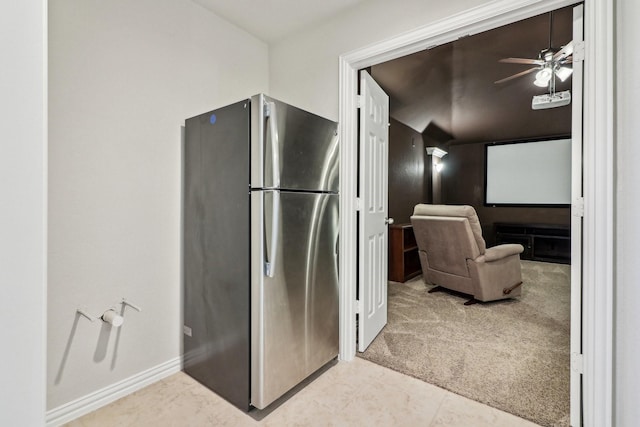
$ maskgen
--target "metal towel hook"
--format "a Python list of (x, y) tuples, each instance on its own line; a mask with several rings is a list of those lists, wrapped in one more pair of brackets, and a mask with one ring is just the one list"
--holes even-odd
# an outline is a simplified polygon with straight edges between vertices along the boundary
[(91, 322), (95, 322), (96, 319), (97, 321), (97, 317), (92, 316), (87, 313), (84, 309), (77, 309), (77, 313), (91, 321)]
[[(99, 318), (103, 321), (102, 317), (94, 316), (90, 315), (84, 308), (79, 308), (76, 310), (78, 314), (84, 317), (92, 322), (95, 322)], [(122, 298), (121, 304), (125, 305), (123, 306), (128, 306), (139, 312), (143, 311), (142, 310), (139, 306), (126, 300), (125, 298)], [(115, 311), (115, 309), (114, 308), (110, 309)]]
[(128, 306), (134, 309), (139, 312), (143, 311), (142, 310), (141, 307), (138, 306), (128, 301), (124, 298), (122, 298), (122, 304), (126, 306)]

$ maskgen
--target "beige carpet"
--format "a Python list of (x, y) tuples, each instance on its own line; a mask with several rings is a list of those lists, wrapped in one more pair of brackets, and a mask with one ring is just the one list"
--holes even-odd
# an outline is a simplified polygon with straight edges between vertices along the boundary
[(523, 284), (522, 295), (518, 299), (464, 306), (466, 298), (446, 292), (426, 293), (433, 286), (424, 284), (421, 276), (406, 283), (389, 282), (389, 300), (388, 323), (366, 352), (358, 353), (360, 357), (439, 386), (461, 395), (530, 420), (544, 426), (569, 426), (569, 349), (570, 319), (570, 266), (522, 260)]

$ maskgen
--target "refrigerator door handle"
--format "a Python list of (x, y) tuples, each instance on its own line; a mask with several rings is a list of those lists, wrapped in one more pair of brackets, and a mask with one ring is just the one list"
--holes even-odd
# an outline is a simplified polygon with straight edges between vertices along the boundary
[(279, 137), (278, 135), (276, 106), (275, 102), (265, 102), (265, 117), (268, 122), (271, 139), (271, 158), (272, 162), (271, 166), (272, 170), (272, 183), (271, 187), (276, 188), (280, 188), (280, 183), (279, 146)]
[(270, 278), (274, 277), (276, 264), (278, 243), (279, 229), (280, 193), (278, 190), (270, 191), (273, 196), (272, 210), (271, 215), (271, 241), (268, 245), (268, 251), (265, 257), (265, 275)]
[(339, 261), (340, 257), (339, 250), (339, 233), (336, 234), (335, 250), (334, 255), (336, 270), (338, 273), (339, 275)]

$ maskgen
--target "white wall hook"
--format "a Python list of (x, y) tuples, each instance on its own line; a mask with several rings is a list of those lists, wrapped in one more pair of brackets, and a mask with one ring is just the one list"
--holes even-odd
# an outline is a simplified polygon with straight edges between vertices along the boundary
[(97, 318), (88, 314), (87, 312), (82, 309), (77, 309), (77, 313), (86, 318), (92, 322), (96, 322), (95, 321)]
[(118, 314), (115, 310), (111, 309), (105, 311), (101, 318), (104, 322), (109, 324), (116, 328), (121, 326), (124, 322), (124, 318)]
[(124, 298), (122, 300), (122, 304), (123, 304), (132, 308), (139, 312), (143, 311), (142, 310), (140, 307), (128, 301)]

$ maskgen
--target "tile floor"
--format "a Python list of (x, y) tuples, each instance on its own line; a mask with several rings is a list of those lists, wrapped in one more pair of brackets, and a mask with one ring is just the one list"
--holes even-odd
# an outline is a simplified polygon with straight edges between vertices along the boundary
[(357, 358), (352, 362), (339, 362), (261, 420), (257, 420), (239, 410), (182, 372), (173, 375), (87, 415), (67, 424), (72, 427), (117, 426), (319, 426), (395, 426), (528, 427), (536, 427), (534, 423), (454, 394), (445, 390), (361, 359)]

